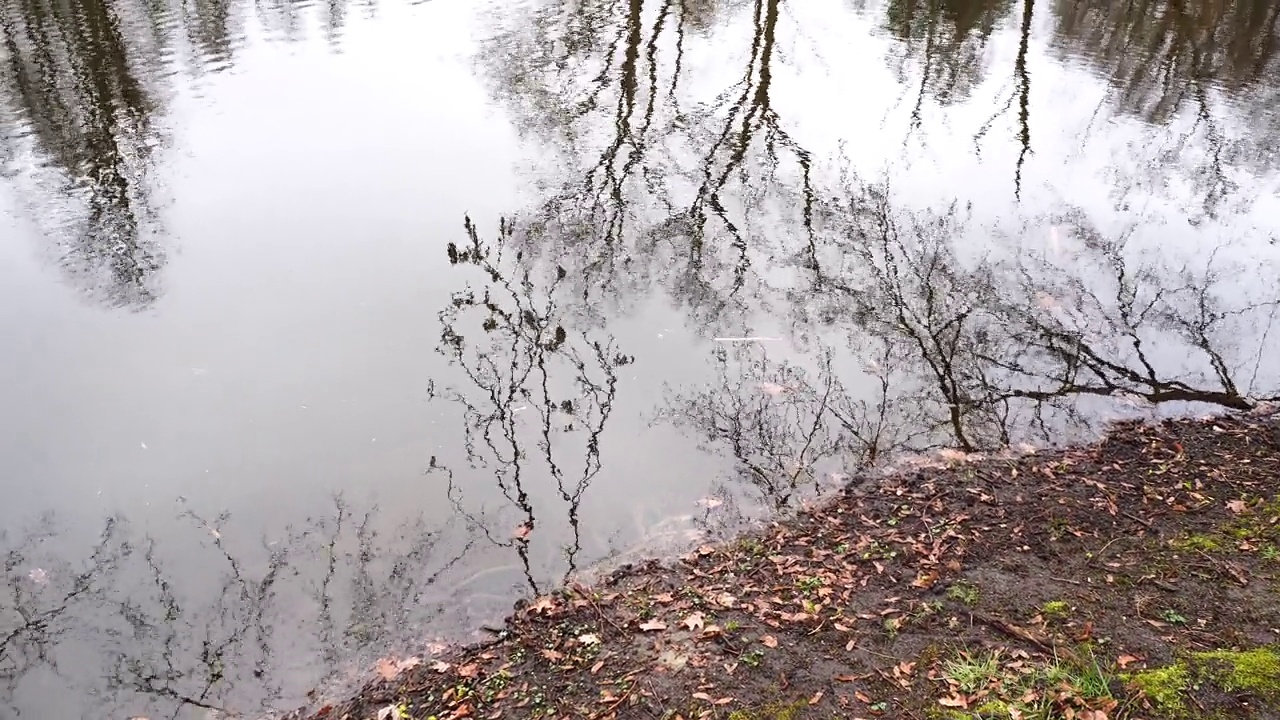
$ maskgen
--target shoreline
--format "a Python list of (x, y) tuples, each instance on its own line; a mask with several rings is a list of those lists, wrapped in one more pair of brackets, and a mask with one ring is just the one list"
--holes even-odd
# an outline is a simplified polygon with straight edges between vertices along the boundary
[(665, 562), (650, 560), (617, 568), (590, 587), (575, 582), (547, 596), (518, 602), (498, 638), (420, 658), (382, 658), (358, 694), (321, 700), (286, 715), (287, 720), (522, 718), (724, 718), (728, 720), (897, 717), (936, 720), (1280, 717), (1280, 518), (1280, 414), (1253, 413), (1116, 425), (1095, 443), (1019, 455), (979, 457), (947, 452), (941, 461), (853, 478), (841, 493), (759, 528)]

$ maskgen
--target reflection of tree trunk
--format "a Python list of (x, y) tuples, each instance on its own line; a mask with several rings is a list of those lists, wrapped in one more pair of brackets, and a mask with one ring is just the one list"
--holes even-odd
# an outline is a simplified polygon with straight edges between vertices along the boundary
[(148, 282), (161, 261), (139, 238), (141, 228), (151, 213), (146, 204), (147, 187), (142, 172), (147, 159), (151, 107), (141, 82), (135, 77), (118, 18), (103, 0), (49, 4), (36, 0), (14, 0), (0, 8), (0, 27), (7, 52), (11, 87), (25, 121), (31, 125), (37, 146), (72, 183), (84, 189), (86, 214), (72, 241), (74, 246), (61, 252), (69, 272), (93, 284), (97, 273), (106, 272), (108, 299), (118, 304), (146, 304), (153, 296)]
[(1034, 0), (1024, 0), (1019, 49), (1015, 63), (1015, 75), (1017, 80), (1019, 100), (1019, 138), (1021, 147), (1015, 173), (1015, 197), (1020, 199), (1022, 179), (1022, 171), (1025, 160), (1030, 151), (1031, 135), (1029, 120), (1030, 79), (1027, 64), (1029, 41), (1034, 13)]

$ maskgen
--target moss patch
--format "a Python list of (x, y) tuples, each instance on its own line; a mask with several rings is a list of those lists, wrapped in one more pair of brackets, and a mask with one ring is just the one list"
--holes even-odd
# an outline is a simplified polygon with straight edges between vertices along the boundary
[(1224, 545), (1223, 539), (1215, 536), (1200, 534), (1194, 534), (1172, 541), (1174, 547), (1181, 550), (1197, 550), (1207, 552), (1217, 552), (1223, 549)]
[(1186, 709), (1184, 695), (1190, 685), (1190, 676), (1185, 663), (1179, 662), (1171, 666), (1145, 671), (1132, 676), (1132, 682), (1143, 694), (1155, 709), (1168, 715), (1175, 717), (1182, 715)]
[(1140, 690), (1154, 708), (1169, 717), (1185, 717), (1188, 711), (1187, 694), (1213, 688), (1229, 693), (1248, 693), (1273, 706), (1280, 704), (1280, 655), (1275, 648), (1266, 647), (1242, 651), (1218, 650), (1191, 654), (1171, 665), (1135, 674), (1128, 679)]
[(1225, 690), (1231, 692), (1249, 692), (1271, 703), (1280, 701), (1280, 655), (1274, 648), (1260, 648), (1241, 652), (1221, 650), (1195, 654), (1193, 658), (1200, 668), (1202, 676), (1215, 681)]

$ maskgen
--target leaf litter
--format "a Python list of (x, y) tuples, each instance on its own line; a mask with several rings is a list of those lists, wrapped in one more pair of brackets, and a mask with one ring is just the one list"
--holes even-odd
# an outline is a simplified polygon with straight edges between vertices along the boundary
[[(519, 605), (498, 640), (446, 650), (428, 664), (385, 658), (361, 693), (316, 711), (300, 708), (290, 719), (371, 718), (389, 708), (405, 708), (412, 718), (707, 718), (752, 717), (784, 706), (793, 718), (953, 717), (1097, 720), (1173, 718), (1138, 679), (1182, 661), (1189, 653), (1247, 649), (1280, 642), (1280, 603), (1272, 590), (1280, 578), (1280, 427), (1274, 415), (1256, 414), (1119, 426), (1092, 446), (994, 454), (940, 453), (941, 462), (910, 465), (896, 474), (853, 477), (839, 494), (739, 538), (697, 548), (677, 559), (630, 564), (596, 580), (591, 587), (576, 584)], [(1237, 692), (1206, 682), (1186, 687), (1186, 704), (1205, 716), (1278, 716), (1280, 697)]]

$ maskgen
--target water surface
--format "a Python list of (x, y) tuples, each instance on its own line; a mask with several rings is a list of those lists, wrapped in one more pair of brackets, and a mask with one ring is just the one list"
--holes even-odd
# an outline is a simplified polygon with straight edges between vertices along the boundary
[(865, 464), (946, 447), (977, 451), (1087, 439), (1115, 419), (1242, 409), (1279, 393), (1280, 191), (1280, 8), (1262, 0), (1218, 3), (943, 0), (610, 0), (494, 2), (189, 2), (0, 0), (0, 374), (4, 599), (0, 600), (0, 717), (202, 716), (296, 707), (310, 689), (350, 683), (370, 657), (471, 637), (519, 597), (606, 562), (677, 548), (833, 487)]

